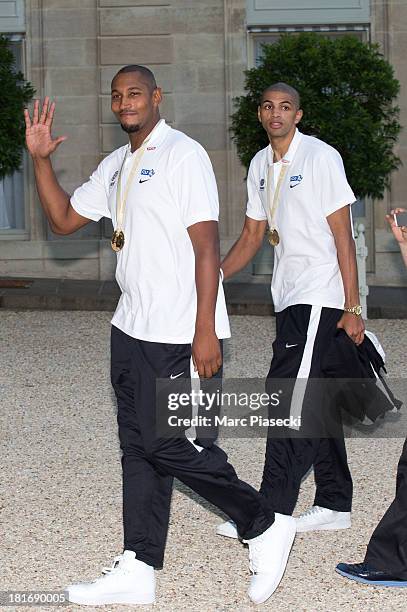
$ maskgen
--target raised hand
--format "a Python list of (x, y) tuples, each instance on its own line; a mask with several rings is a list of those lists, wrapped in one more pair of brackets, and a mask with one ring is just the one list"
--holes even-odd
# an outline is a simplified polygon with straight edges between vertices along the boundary
[(48, 158), (67, 137), (65, 136), (58, 137), (54, 139), (51, 134), (52, 125), (55, 108), (55, 102), (50, 103), (49, 97), (46, 97), (42, 106), (41, 114), (39, 114), (39, 108), (40, 104), (39, 100), (35, 100), (32, 121), (28, 109), (24, 109), (24, 113), (26, 128), (26, 141), (27, 149), (34, 158)]

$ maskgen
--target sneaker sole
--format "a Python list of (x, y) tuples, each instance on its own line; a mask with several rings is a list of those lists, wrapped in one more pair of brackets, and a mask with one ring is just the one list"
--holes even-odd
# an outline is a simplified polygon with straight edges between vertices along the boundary
[(407, 581), (400, 582), (398, 581), (370, 581), (366, 579), (349, 574), (338, 569), (334, 570), (339, 574), (347, 578), (360, 583), (371, 585), (371, 586), (388, 587), (407, 588)]
[(261, 604), (267, 601), (271, 597), (278, 587), (284, 575), (288, 561), (289, 556), (295, 539), (296, 534), (295, 525), (291, 537), (290, 535), (291, 541), (287, 547), (287, 549), (282, 561), (282, 565), (275, 581), (275, 585), (270, 592), (270, 593), (263, 597), (264, 598), (254, 600), (249, 596), (252, 602), (256, 604)]
[(348, 529), (352, 526), (350, 522), (348, 523), (329, 523), (322, 525), (316, 525), (304, 527), (297, 527), (297, 533), (301, 533), (313, 531), (318, 531), (341, 530)]
[(229, 532), (224, 531), (221, 529), (217, 529), (215, 534), (224, 537), (226, 537), (232, 539), (239, 539), (237, 534), (233, 534)]
[(72, 603), (83, 605), (92, 605), (94, 606), (112, 604), (146, 605), (155, 603), (155, 595), (147, 595), (137, 596), (127, 593), (118, 594), (93, 599), (71, 596), (67, 592), (67, 600)]

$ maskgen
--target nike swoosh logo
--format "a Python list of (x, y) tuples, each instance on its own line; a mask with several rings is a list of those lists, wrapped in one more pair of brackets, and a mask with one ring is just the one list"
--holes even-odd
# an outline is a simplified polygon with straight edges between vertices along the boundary
[(298, 346), (298, 344), (290, 344), (286, 343), (286, 348), (290, 348)]
[(143, 183), (149, 181), (150, 179), (141, 180), (140, 178), (139, 183)]
[(171, 374), (170, 377), (171, 380), (175, 379), (181, 376), (184, 372), (184, 371), (176, 375)]
[(290, 188), (293, 188), (299, 185), (301, 183), (297, 183), (294, 185), (290, 185)]

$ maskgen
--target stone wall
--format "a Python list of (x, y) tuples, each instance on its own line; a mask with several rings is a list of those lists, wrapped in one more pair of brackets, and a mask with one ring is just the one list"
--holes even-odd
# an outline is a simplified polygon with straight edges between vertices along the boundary
[(402, 166), (392, 175), (391, 188), (385, 196), (384, 200), (375, 202), (374, 220), (375, 232), (375, 273), (369, 276), (369, 284), (384, 285), (406, 285), (406, 272), (400, 254), (398, 246), (384, 218), (385, 214), (393, 208), (401, 206), (407, 208), (406, 188), (407, 182), (407, 76), (405, 65), (407, 50), (407, 2), (403, 0), (374, 0), (372, 4), (372, 37), (374, 41), (379, 43), (382, 51), (395, 70), (395, 76), (400, 80), (401, 88), (398, 102), (400, 109), (400, 123), (404, 128), (400, 134), (398, 143), (395, 149), (402, 161)]
[[(228, 236), (230, 223), (227, 204), (227, 115), (225, 101), (225, 40), (223, 0), (193, 1), (183, 0), (39, 0), (27, 0), (27, 75), (36, 88), (38, 96), (50, 95), (58, 102), (54, 125), (56, 134), (66, 134), (68, 139), (54, 156), (55, 169), (62, 186), (69, 192), (86, 179), (102, 157), (125, 142), (126, 138), (110, 111), (110, 82), (117, 69), (128, 63), (140, 63), (152, 68), (164, 92), (162, 114), (171, 124), (201, 142), (211, 157), (217, 178), (221, 200), (221, 233)], [(62, 276), (70, 278), (112, 278), (116, 258), (108, 245), (109, 223), (90, 224), (74, 236), (61, 238), (52, 235), (47, 228), (36, 197), (32, 170), (29, 163), (28, 199), (30, 211), (30, 240), (18, 248), (0, 243), (0, 275)]]
[[(36, 89), (38, 97), (43, 98), (46, 93), (57, 102), (54, 131), (57, 135), (66, 134), (69, 138), (59, 148), (53, 159), (57, 175), (64, 189), (70, 192), (88, 176), (100, 160), (99, 117), (98, 33), (97, 0), (26, 0), (26, 75)], [(13, 241), (1, 240), (0, 245), (0, 275), (9, 276), (99, 278), (99, 246), (100, 228), (92, 223), (74, 236), (62, 239), (51, 235), (37, 199), (31, 163), (27, 162), (27, 174), (26, 205), (28, 209), (28, 219), (29, 241)]]
[[(248, 54), (245, 0), (87, 0), (26, 0), (27, 76), (37, 89), (38, 96), (51, 95), (57, 102), (54, 134), (66, 134), (68, 138), (54, 157), (55, 168), (62, 185), (69, 193), (86, 179), (103, 156), (127, 140), (110, 111), (110, 82), (117, 69), (128, 63), (143, 63), (153, 70), (164, 92), (162, 115), (175, 127), (195, 138), (207, 149), (213, 163), (218, 182), (221, 203), (220, 226), (222, 253), (226, 251), (239, 234), (244, 219), (246, 200), (245, 173), (238, 160), (229, 132), (233, 98), (242, 93)], [(72, 237), (54, 237), (47, 228), (36, 195), (31, 167), (28, 163), (27, 200), (29, 215), (29, 241), (0, 240), (0, 275), (107, 279), (113, 277), (115, 258), (109, 246), (110, 222), (89, 225)], [(407, 133), (403, 130), (397, 150), (405, 165), (393, 176), (392, 189), (383, 202), (375, 202), (375, 273), (369, 276), (372, 284), (405, 284), (405, 277), (397, 247), (384, 222), (384, 213), (393, 206), (406, 205), (404, 195), (407, 176)], [(407, 3), (403, 0), (372, 0), (372, 39), (379, 42), (387, 58), (391, 61), (402, 84), (400, 102), (402, 123), (407, 124), (406, 76), (403, 63), (407, 48)]]

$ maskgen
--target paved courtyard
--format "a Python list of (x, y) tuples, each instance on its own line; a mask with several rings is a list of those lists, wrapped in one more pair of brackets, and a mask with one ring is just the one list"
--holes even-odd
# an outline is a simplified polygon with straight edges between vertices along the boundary
[[(120, 454), (116, 430), (114, 401), (109, 382), (109, 312), (15, 312), (2, 310), (0, 314), (0, 434), (1, 438), (0, 521), (1, 558), (0, 590), (58, 591), (72, 581), (92, 579), (120, 552), (122, 543)], [(276, 612), (405, 611), (407, 591), (366, 587), (346, 580), (333, 572), (337, 561), (362, 561), (369, 534), (394, 496), (396, 466), (403, 439), (350, 439), (348, 449), (355, 488), (353, 523), (351, 530), (297, 535), (283, 581), (272, 598), (260, 608)], [(157, 574), (157, 611), (242, 612), (256, 609), (245, 596), (249, 576), (246, 550), (240, 543), (218, 538), (214, 530), (220, 518), (214, 509), (178, 483), (174, 492), (165, 568)], [(274, 319), (266, 317), (232, 317), (232, 338), (227, 344), (225, 356), (225, 376), (265, 376), (270, 361)], [(405, 321), (375, 319), (367, 327), (377, 334), (388, 353), (388, 370), (391, 377), (406, 377), (407, 325)], [(222, 444), (241, 477), (257, 486), (260, 480), (265, 440), (226, 439)], [(313, 503), (313, 480), (311, 475), (304, 481), (296, 513)], [(109, 610), (127, 610), (127, 606), (107, 606)], [(72, 605), (67, 609), (80, 610)]]

